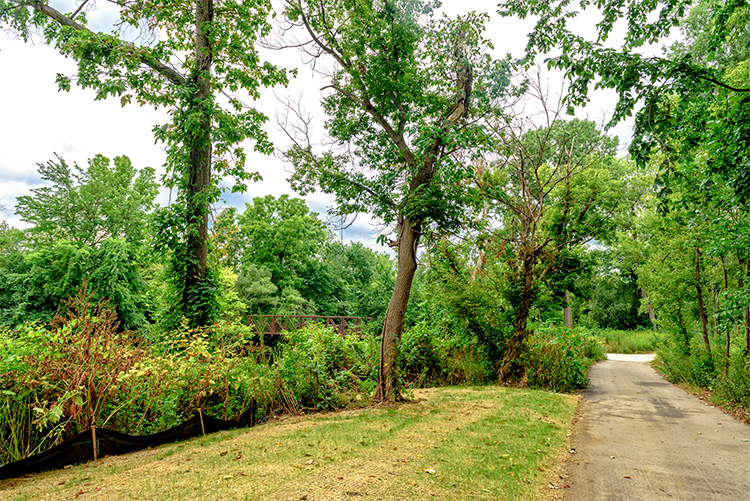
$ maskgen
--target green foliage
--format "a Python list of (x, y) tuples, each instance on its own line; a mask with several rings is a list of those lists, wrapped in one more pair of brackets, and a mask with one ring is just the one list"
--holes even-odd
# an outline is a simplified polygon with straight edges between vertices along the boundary
[(369, 392), (374, 386), (374, 379), (377, 373), (377, 347), (374, 338), (359, 339), (355, 336), (342, 337), (334, 329), (317, 324), (311, 324), (289, 334), (280, 348), (279, 373), (299, 403), (303, 408), (322, 409), (338, 409), (351, 404), (357, 394), (362, 391)]
[(656, 351), (666, 340), (667, 336), (665, 333), (642, 329), (638, 330), (597, 329), (596, 334), (601, 340), (607, 353), (622, 353), (626, 354), (641, 353), (651, 353)]
[(561, 392), (569, 392), (585, 388), (588, 383), (587, 371), (589, 366), (594, 362), (604, 359), (605, 352), (601, 342), (594, 332), (580, 327), (569, 329), (562, 327), (538, 327), (528, 341), (529, 345), (526, 355), (526, 379), (529, 386)]
[(250, 264), (243, 267), (241, 274), (237, 278), (235, 286), (240, 297), (246, 305), (248, 314), (265, 314), (275, 312), (279, 304), (279, 299), (277, 295), (278, 287), (271, 281), (272, 272), (264, 266), (259, 267)]
[(147, 229), (157, 190), (153, 169), (146, 168), (137, 173), (127, 156), (115, 157), (113, 166), (105, 156), (97, 155), (89, 161), (88, 167), (69, 167), (62, 158), (39, 165), (40, 174), (51, 186), (33, 189), (31, 195), (19, 197), (17, 212), (25, 221), (35, 224), (23, 234), (4, 225), (2, 235), (4, 245), (0, 262), (0, 323), (12, 325), (36, 319), (50, 321), (62, 300), (74, 295), (85, 278), (96, 300), (106, 298), (116, 309), (118, 318), (128, 330), (148, 327), (151, 312), (145, 299), (146, 288), (141, 271), (143, 266), (155, 259), (145, 250), (148, 243)]
[(36, 319), (48, 322), (58, 310), (61, 303), (69, 297), (75, 295), (82, 283), (86, 282), (94, 300), (107, 299), (115, 308), (118, 318), (126, 329), (147, 328), (149, 311), (144, 298), (145, 284), (141, 276), (132, 247), (125, 240), (108, 239), (95, 248), (63, 240), (44, 246), (38, 246), (36, 251), (18, 255), (5, 267), (0, 269), (0, 303), (8, 306), (0, 311), (0, 324), (15, 325)]
[(399, 364), (401, 376), (405, 385), (409, 387), (418, 387), (452, 385), (485, 384), (493, 380), (494, 371), (480, 344), (469, 335), (456, 333), (449, 334), (441, 333), (437, 326), (426, 321), (421, 321), (404, 332), (399, 350)]
[(236, 285), (238, 280), (238, 275), (231, 269), (223, 266), (219, 268), (219, 286), (218, 303), (221, 314), (221, 321), (224, 323), (240, 323), (247, 310), (247, 306), (242, 300), (237, 291)]
[(638, 327), (645, 327), (649, 322), (647, 317), (639, 312), (640, 304), (639, 289), (635, 282), (636, 276), (624, 278), (613, 276), (604, 276), (597, 279), (594, 291), (589, 304), (589, 314), (595, 325), (600, 328), (626, 330)]
[(288, 341), (273, 350), (252, 345), (253, 333), (249, 328), (233, 324), (218, 324), (209, 329), (190, 327), (184, 319), (178, 329), (163, 333), (159, 343), (150, 344), (132, 333), (118, 331), (113, 310), (102, 303), (93, 305), (85, 290), (71, 304), (71, 311), (48, 328), (26, 323), (15, 330), (2, 328), (0, 335), (0, 462), (19, 459), (49, 446), (59, 439), (89, 428), (91, 424), (133, 434), (154, 433), (178, 424), (198, 411), (225, 419), (235, 419), (254, 402), (258, 419), (284, 407), (294, 412), (304, 409), (334, 409), (367, 402), (366, 395), (373, 389), (376, 372), (377, 338), (342, 337), (332, 329), (315, 324), (289, 334)]
[[(0, 422), (0, 427), (14, 449), (0, 451), (6, 457), (20, 457), (52, 443), (63, 437), (106, 423), (114, 409), (129, 402), (118, 401), (121, 391), (121, 375), (133, 369), (145, 354), (131, 332), (119, 332), (114, 311), (103, 302), (93, 303), (93, 299), (84, 286), (78, 296), (67, 302), (68, 310), (56, 318), (49, 329), (28, 323), (15, 332), (3, 328), (0, 347), (0, 372), (2, 376), (3, 418), (21, 420)], [(30, 410), (29, 415), (22, 410), (15, 411), (15, 417), (9, 410), (20, 405)]]
[(705, 351), (698, 349), (693, 350), (687, 353), (680, 342), (667, 342), (657, 352), (656, 366), (663, 372), (671, 382), (688, 385), (698, 388), (707, 388), (714, 382), (716, 365), (712, 359)]
[[(553, 0), (529, 3), (521, 0), (512, 0), (501, 3), (502, 15), (536, 16), (538, 20), (527, 47), (527, 63), (533, 62), (538, 54), (558, 51), (562, 54), (548, 59), (549, 66), (563, 70), (571, 81), (570, 104), (586, 104), (591, 86), (609, 88), (618, 92), (619, 100), (613, 114), (612, 124), (637, 112), (635, 134), (630, 153), (643, 164), (653, 152), (660, 150), (678, 162), (701, 150), (710, 152), (709, 170), (723, 177), (739, 198), (746, 201), (750, 193), (750, 178), (746, 175), (750, 149), (747, 132), (750, 119), (747, 97), (747, 50), (749, 7), (746, 1), (694, 0), (670, 0), (658, 3), (635, 0), (616, 0), (593, 15), (601, 16), (595, 41), (570, 31), (568, 20), (581, 13), (579, 6), (567, 0)], [(653, 57), (645, 53), (644, 46), (667, 38), (678, 25), (682, 28), (683, 38), (661, 57)], [(613, 27), (621, 19), (627, 19), (627, 29), (622, 40), (613, 39)], [(583, 2), (584, 9), (591, 4)]]
[[(171, 279), (173, 292), (181, 307), (178, 315), (185, 316), (194, 325), (207, 325), (217, 317), (217, 279), (208, 269), (208, 207), (219, 199), (222, 189), (219, 181), (225, 176), (234, 179), (233, 191), (245, 191), (247, 181), (258, 179), (259, 175), (245, 169), (246, 155), (241, 143), (253, 139), (256, 152), (271, 153), (272, 146), (261, 126), (267, 119), (261, 112), (244, 104), (245, 97), (233, 94), (241, 90), (255, 100), (259, 97), (259, 88), (287, 82), (287, 72), (261, 60), (255, 46), (256, 41), (270, 33), (271, 3), (267, 0), (248, 2), (226, 1), (214, 10), (213, 0), (196, 0), (190, 3), (145, 1), (121, 6), (114, 18), (116, 29), (109, 33), (92, 31), (85, 14), (74, 20), (79, 11), (67, 16), (46, 3), (11, 0), (0, 4), (0, 24), (13, 29), (26, 39), (33, 30), (39, 30), (45, 42), (55, 45), (63, 55), (76, 59), (79, 67), (74, 81), (81, 87), (94, 89), (97, 100), (117, 96), (123, 105), (134, 101), (141, 105), (168, 108), (170, 121), (153, 129), (156, 140), (166, 144), (166, 172), (162, 179), (165, 187), (177, 190), (174, 203), (161, 210), (158, 219), (158, 243), (171, 251)], [(72, 78), (59, 74), (57, 80), (61, 90), (69, 90)], [(144, 33), (133, 42), (120, 35), (132, 29)]]
[(739, 350), (734, 350), (730, 360), (728, 360), (728, 371), (721, 373), (711, 386), (714, 393), (714, 398), (720, 405), (728, 407), (740, 407), (746, 409), (750, 409), (750, 360)]
[(324, 248), (331, 239), (331, 234), (318, 218), (316, 213), (310, 211), (303, 200), (282, 195), (278, 198), (270, 195), (262, 198), (255, 198), (252, 203), (247, 204), (244, 212), (237, 217), (242, 250), (242, 265), (264, 266), (271, 271), (273, 283), (281, 290), (288, 287), (301, 289), (310, 264), (319, 259)]
[(148, 214), (154, 207), (154, 200), (157, 194), (154, 169), (148, 167), (137, 171), (127, 156), (115, 157), (113, 166), (108, 158), (98, 155), (89, 160), (86, 169), (75, 165), (71, 168), (59, 154), (56, 161), (52, 160), (38, 166), (39, 173), (44, 181), (52, 185), (30, 190), (32, 194), (18, 197), (16, 212), (22, 220), (33, 225), (28, 232), (33, 240), (48, 245), (57, 240), (69, 240), (95, 247), (108, 239), (123, 239), (133, 246), (144, 245)]

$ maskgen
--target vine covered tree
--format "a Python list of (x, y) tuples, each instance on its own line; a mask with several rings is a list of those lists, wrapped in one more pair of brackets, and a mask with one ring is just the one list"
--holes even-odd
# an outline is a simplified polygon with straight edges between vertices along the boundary
[[(154, 128), (155, 138), (167, 145), (166, 173), (163, 180), (166, 187), (178, 190), (177, 203), (160, 212), (160, 238), (172, 251), (172, 279), (181, 307), (181, 313), (193, 324), (207, 324), (216, 315), (216, 285), (208, 266), (208, 206), (220, 196), (219, 179), (230, 175), (236, 182), (232, 190), (243, 190), (247, 181), (258, 176), (245, 170), (246, 155), (239, 143), (247, 139), (255, 140), (255, 149), (269, 154), (271, 145), (261, 127), (266, 117), (229, 93), (243, 90), (253, 98), (259, 97), (259, 87), (287, 82), (286, 72), (260, 60), (254, 42), (269, 31), (268, 18), (272, 11), (270, 1), (197, 0), (189, 2), (140, 0), (117, 2), (118, 14), (112, 33), (94, 31), (85, 11), (86, 0), (73, 13), (64, 13), (42, 0), (5, 0), (0, 3), (0, 25), (14, 29), (27, 40), (34, 30), (64, 55), (78, 61), (76, 76), (58, 75), (57, 80), (61, 90), (69, 90), (73, 82), (82, 87), (95, 89), (97, 100), (116, 95), (124, 105), (132, 102), (169, 109), (170, 122)], [(130, 28), (142, 34), (131, 42), (125, 34)]]
[(295, 188), (304, 192), (318, 188), (335, 196), (338, 215), (369, 212), (388, 225), (395, 224), (395, 237), (389, 244), (397, 250), (398, 271), (383, 326), (376, 402), (397, 398), (395, 362), (411, 287), (417, 265), (417, 252), (421, 237), (431, 228), (458, 226), (462, 220), (463, 181), (472, 173), (451, 154), (472, 144), (481, 133), (468, 120), (473, 113), (491, 106), (508, 84), (505, 65), (493, 61), (485, 51), (490, 46), (482, 36), (484, 16), (472, 14), (453, 20), (433, 18), (434, 3), (417, 0), (356, 1), (350, 2), (293, 0), (286, 4), (289, 20), (300, 25), (308, 37), (306, 49), (315, 60), (322, 58), (334, 66), (325, 89), (330, 91), (323, 103), (329, 118), (325, 128), (336, 145), (347, 153), (315, 151), (305, 121), (285, 127), (295, 145), (286, 154), (296, 168), (291, 180)]

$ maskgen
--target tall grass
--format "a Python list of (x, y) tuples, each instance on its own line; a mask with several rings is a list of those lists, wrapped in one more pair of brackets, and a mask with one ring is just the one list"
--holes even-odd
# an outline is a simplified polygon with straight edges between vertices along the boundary
[(640, 353), (652, 353), (656, 351), (660, 344), (664, 342), (666, 334), (649, 330), (632, 330), (628, 331), (609, 329), (596, 330), (598, 338), (603, 340), (604, 348), (607, 353), (637, 354)]
[(588, 369), (591, 364), (604, 358), (605, 352), (601, 343), (593, 332), (583, 327), (578, 327), (571, 329), (561, 326), (538, 326), (528, 341), (529, 346), (526, 364), (527, 370), (526, 375), (528, 383), (532, 387), (557, 391), (568, 392), (585, 388), (588, 383)]

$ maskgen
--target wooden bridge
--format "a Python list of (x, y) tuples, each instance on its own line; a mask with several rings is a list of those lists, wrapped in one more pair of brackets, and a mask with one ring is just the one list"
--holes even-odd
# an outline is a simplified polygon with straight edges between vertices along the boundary
[(257, 333), (274, 336), (283, 335), (286, 331), (298, 329), (310, 324), (316, 323), (335, 328), (340, 335), (344, 336), (351, 333), (362, 336), (362, 324), (363, 318), (359, 317), (333, 316), (301, 315), (249, 315), (245, 317), (246, 325), (253, 327)]

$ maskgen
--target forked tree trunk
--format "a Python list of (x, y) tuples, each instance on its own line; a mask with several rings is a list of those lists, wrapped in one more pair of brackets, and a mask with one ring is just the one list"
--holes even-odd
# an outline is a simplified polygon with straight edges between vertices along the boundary
[(413, 280), (417, 267), (417, 251), (421, 229), (421, 225), (412, 223), (408, 218), (404, 218), (399, 228), (400, 234), (398, 241), (398, 269), (393, 292), (387, 309), (382, 332), (378, 377), (374, 401), (380, 403), (394, 400), (398, 396), (395, 391), (394, 384), (396, 380), (396, 366), (397, 350), (402, 336), (404, 320)]
[(211, 181), (211, 117), (207, 101), (211, 96), (211, 70), (213, 59), (212, 48), (208, 33), (214, 18), (213, 0), (198, 0), (195, 5), (195, 47), (196, 59), (191, 78), (195, 85), (195, 92), (188, 103), (187, 113), (193, 113), (199, 117), (195, 129), (187, 133), (190, 141), (189, 148), (188, 182), (186, 192), (187, 214), (187, 230), (186, 241), (190, 262), (186, 267), (182, 303), (183, 312), (193, 325), (206, 325), (210, 320), (210, 305), (205, 303), (211, 291), (206, 291), (208, 243), (208, 215), (207, 194)]

